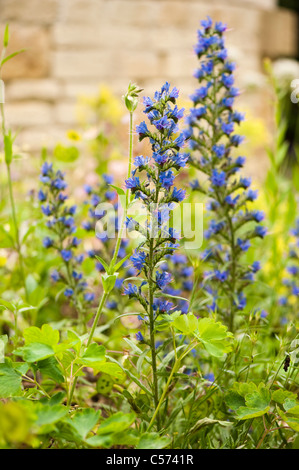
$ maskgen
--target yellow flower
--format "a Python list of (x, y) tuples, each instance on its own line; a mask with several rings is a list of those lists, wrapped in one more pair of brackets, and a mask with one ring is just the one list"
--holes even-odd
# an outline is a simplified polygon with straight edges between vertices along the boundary
[(80, 135), (77, 131), (73, 130), (68, 130), (67, 132), (67, 136), (70, 140), (77, 141), (81, 140), (81, 136)]

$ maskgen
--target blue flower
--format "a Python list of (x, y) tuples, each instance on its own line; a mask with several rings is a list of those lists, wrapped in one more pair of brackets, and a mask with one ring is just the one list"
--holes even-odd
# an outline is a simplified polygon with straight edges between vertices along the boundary
[(93, 293), (88, 292), (84, 294), (84, 299), (88, 302), (92, 302), (94, 300), (95, 296), (95, 294)]
[(223, 171), (219, 171), (215, 169), (213, 169), (212, 172), (211, 181), (214, 186), (220, 187), (225, 186), (226, 182), (226, 173)]
[(143, 121), (142, 123), (136, 126), (136, 131), (139, 135), (139, 139), (141, 140), (146, 137), (149, 133), (146, 123)]
[(173, 309), (174, 305), (173, 303), (168, 301), (161, 298), (158, 298), (154, 300), (153, 308), (156, 312), (157, 310), (161, 313), (168, 313)]
[(125, 180), (125, 184), (127, 189), (132, 189), (139, 188), (140, 186), (140, 182), (139, 177), (133, 176), (135, 177), (131, 177)]
[(52, 247), (54, 243), (53, 239), (52, 239), (49, 237), (45, 237), (43, 240), (43, 246), (46, 248)]
[(267, 228), (262, 226), (256, 226), (255, 229), (255, 234), (261, 238), (264, 238), (267, 233)]
[(156, 274), (156, 281), (157, 285), (161, 290), (163, 289), (171, 282), (172, 278), (171, 274), (165, 271), (161, 272), (157, 271)]
[(250, 241), (248, 240), (244, 240), (240, 238), (237, 239), (237, 244), (241, 250), (245, 252), (246, 251), (249, 249), (250, 245)]
[(140, 342), (144, 342), (144, 338), (141, 332), (139, 331), (138, 331), (135, 336), (136, 336), (136, 339)]
[(124, 289), (124, 293), (125, 295), (129, 295), (129, 297), (136, 296), (138, 294), (138, 290), (137, 286), (132, 284), (133, 283), (128, 283), (128, 284)]
[(67, 297), (72, 297), (74, 293), (73, 289), (71, 288), (66, 288), (64, 291), (64, 295)]
[(130, 257), (130, 259), (132, 262), (134, 267), (139, 271), (141, 271), (145, 263), (146, 258), (147, 256), (145, 252), (135, 250), (134, 254)]
[(38, 199), (41, 203), (42, 202), (46, 201), (47, 197), (47, 194), (45, 193), (40, 189), (38, 193)]
[(159, 180), (163, 188), (169, 190), (173, 184), (175, 177), (174, 172), (173, 174), (172, 170), (168, 170), (164, 172), (162, 172), (160, 173)]
[(175, 186), (173, 189), (172, 196), (172, 200), (176, 202), (180, 202), (184, 200), (186, 195), (186, 191), (181, 189), (177, 189)]
[(62, 249), (61, 251), (61, 255), (64, 260), (64, 261), (69, 262), (72, 258), (73, 255), (71, 250)]
[(60, 281), (60, 275), (57, 270), (56, 270), (52, 271), (52, 272), (50, 276), (52, 280), (52, 281), (57, 282), (59, 279)]
[(42, 205), (41, 208), (44, 215), (48, 216), (52, 215), (52, 211), (49, 205), (45, 206), (46, 205)]

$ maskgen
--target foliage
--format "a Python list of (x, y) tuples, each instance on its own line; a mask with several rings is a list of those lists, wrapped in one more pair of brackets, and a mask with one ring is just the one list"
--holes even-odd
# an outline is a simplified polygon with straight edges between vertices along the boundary
[[(298, 183), (280, 169), (286, 153), (285, 123), (269, 65), (267, 69), (274, 97), (273, 112), (275, 127), (272, 142), (267, 138), (269, 169), (259, 191), (250, 189), (243, 157), (236, 155), (242, 138), (233, 132), (243, 116), (232, 108), (239, 91), (234, 87), (233, 64), (228, 60), (224, 40), (226, 25), (202, 20), (195, 49), (201, 64), (195, 74), (201, 85), (191, 97), (192, 109), (184, 110), (177, 106), (178, 90), (167, 82), (151, 97), (144, 97), (144, 112), (148, 120), (140, 122), (135, 129), (140, 142), (148, 142), (149, 155), (135, 155), (133, 121), (142, 89), (130, 82), (122, 108), (107, 88), (102, 88), (98, 97), (88, 100), (90, 123), (97, 128), (89, 144), (96, 160), (96, 178), (90, 179), (82, 163), (80, 189), (74, 175), (86, 156), (80, 144), (84, 132), (69, 131), (70, 146), (57, 143), (52, 154), (42, 148), (37, 172), (32, 158), (33, 186), (25, 198), (25, 182), (12, 181), (12, 172), (20, 163), (13, 132), (5, 124), (5, 104), (1, 103), (3, 150), (0, 164), (6, 171), (2, 177), (0, 215), (0, 446), (7, 449), (36, 448), (215, 449), (298, 448), (299, 416), (298, 385), (298, 224), (295, 220)], [(210, 208), (202, 247), (188, 250), (183, 234), (177, 230), (174, 214), (191, 201), (204, 202)], [(117, 138), (121, 117), (126, 111), (129, 115), (129, 146), (127, 170), (122, 178), (113, 178), (109, 165), (122, 144)], [(15, 55), (5, 56), (10, 33), (6, 27), (0, 68)], [(263, 217), (268, 230), (266, 238), (264, 226), (258, 225)], [(185, 223), (193, 216), (185, 214)], [(185, 114), (185, 130), (181, 123)], [(138, 211), (131, 213), (137, 203)]]

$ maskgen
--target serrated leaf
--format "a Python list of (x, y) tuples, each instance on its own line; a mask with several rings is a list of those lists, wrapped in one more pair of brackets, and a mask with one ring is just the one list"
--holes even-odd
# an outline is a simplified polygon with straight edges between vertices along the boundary
[(73, 418), (69, 418), (67, 421), (75, 430), (82, 440), (84, 440), (90, 431), (95, 427), (99, 420), (101, 415), (99, 410), (98, 412), (92, 408), (88, 408), (78, 412), (77, 412)]
[(270, 409), (271, 394), (267, 388), (261, 383), (256, 392), (250, 393), (245, 396), (245, 402), (246, 406), (240, 406), (236, 413), (238, 419), (242, 420), (246, 419), (250, 419), (261, 416), (267, 413)]
[(171, 442), (171, 438), (166, 436), (161, 437), (158, 433), (151, 432), (153, 433), (148, 432), (141, 435), (138, 443), (136, 447), (136, 449), (163, 449), (168, 446)]
[(226, 353), (230, 352), (232, 349), (230, 342), (230, 340), (233, 336), (222, 323), (216, 321), (210, 318), (202, 318), (198, 320), (198, 333), (197, 337), (203, 344), (205, 348), (208, 352), (214, 356), (218, 357), (222, 357)]
[(97, 366), (101, 366), (103, 362), (105, 362), (106, 358), (105, 357), (105, 350), (104, 346), (101, 346), (96, 343), (92, 343), (92, 344), (88, 346), (82, 357), (78, 359), (78, 363), (83, 364), (81, 365), (97, 368)]
[(15, 355), (20, 356), (24, 359), (24, 361), (31, 363), (43, 360), (48, 358), (54, 355), (55, 353), (52, 347), (46, 344), (38, 343), (30, 343), (30, 344), (20, 348), (16, 349), (14, 352)]
[(198, 320), (192, 313), (188, 313), (187, 315), (183, 314), (176, 318), (173, 322), (173, 326), (180, 331), (185, 335), (189, 335), (195, 332), (198, 328)]
[(119, 412), (111, 416), (101, 423), (97, 431), (97, 435), (103, 435), (111, 433), (118, 433), (123, 432), (131, 426), (135, 420), (136, 417), (134, 413), (125, 414), (121, 412)]
[(11, 363), (6, 362), (4, 363), (0, 363), (0, 398), (6, 398), (17, 395), (21, 394), (21, 377), (20, 373), (16, 372), (13, 367)]
[(284, 400), (291, 399), (296, 400), (297, 396), (295, 393), (285, 390), (279, 389), (277, 390), (275, 390), (272, 394), (272, 400), (280, 404), (282, 404), (286, 401)]
[(43, 426), (56, 423), (57, 422), (67, 415), (69, 410), (67, 406), (61, 405), (54, 405), (38, 404), (34, 410), (37, 416), (37, 419), (35, 423), (38, 426)]
[(31, 343), (38, 343), (47, 345), (51, 346), (55, 346), (59, 341), (59, 331), (53, 329), (49, 324), (44, 324), (41, 328), (35, 327), (29, 327), (24, 330), (24, 334), (25, 344), (27, 345)]

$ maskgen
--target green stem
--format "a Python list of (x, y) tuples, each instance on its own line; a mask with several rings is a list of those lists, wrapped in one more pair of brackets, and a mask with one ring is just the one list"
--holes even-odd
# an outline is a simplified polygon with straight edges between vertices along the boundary
[(159, 401), (148, 427), (147, 432), (149, 432), (152, 427), (162, 405), (172, 380), (173, 375), (177, 372), (180, 367), (181, 362), (186, 355), (192, 350), (194, 346), (194, 341), (175, 361), (171, 372), (168, 378), (167, 382), (165, 386), (162, 394)]
[[(25, 280), (26, 280), (24, 266), (23, 258), (21, 250), (21, 246), (19, 230), (17, 218), (16, 213), (12, 181), (10, 167), (10, 163), (6, 163), (7, 174), (8, 182), (9, 195), (12, 214), (12, 218), (14, 227), (16, 248), (18, 254), (19, 262), (20, 273), (25, 292), (26, 300), (28, 300), (28, 292)], [(2, 129), (3, 141), (6, 134), (5, 115), (4, 110), (4, 105), (2, 102), (0, 105), (2, 121)]]
[[(155, 344), (154, 321), (153, 301), (154, 303), (154, 287), (152, 279), (153, 263), (153, 240), (152, 237), (150, 241), (149, 262), (149, 274), (148, 278), (149, 286), (149, 316), (150, 338), (150, 344), (152, 364), (153, 378), (153, 392), (155, 409), (159, 410), (158, 406), (159, 400), (158, 382), (157, 371), (156, 349)], [(157, 416), (157, 427), (160, 431), (160, 418), (158, 412), (154, 415)]]

